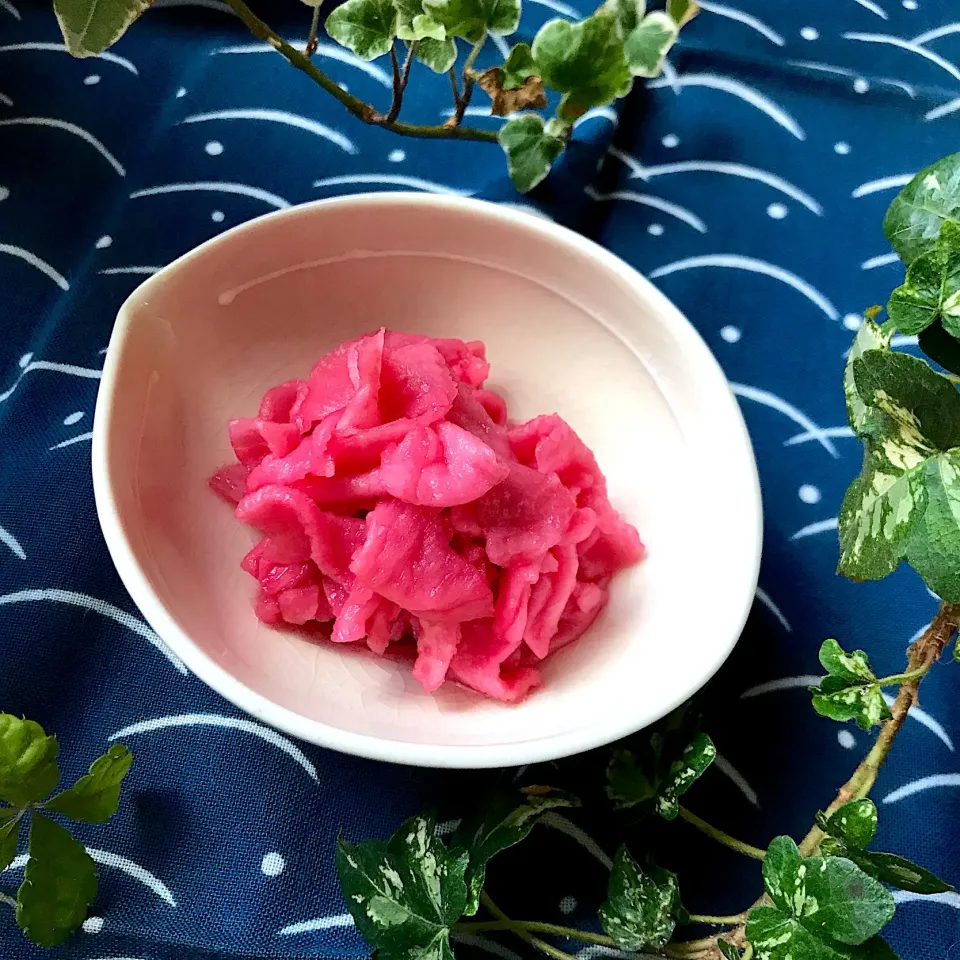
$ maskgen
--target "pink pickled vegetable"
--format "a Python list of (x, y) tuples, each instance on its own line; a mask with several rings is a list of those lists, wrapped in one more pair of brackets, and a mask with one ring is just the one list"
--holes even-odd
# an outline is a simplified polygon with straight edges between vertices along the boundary
[(263, 534), (240, 565), (258, 584), (253, 610), (265, 624), (298, 628), (316, 642), (361, 643), (377, 656), (415, 646), (414, 677), (430, 692), (449, 679), (504, 702), (518, 702), (542, 682), (537, 664), (582, 636), (604, 609), (612, 576), (641, 559), (644, 549), (636, 530), (609, 503), (606, 482), (590, 449), (556, 413), (521, 423), (509, 422), (506, 399), (484, 385), (490, 369), (483, 344), (381, 330), (340, 345), (317, 362), (306, 380), (291, 380), (267, 390), (255, 415), (230, 422), (229, 438), (238, 462), (219, 469), (210, 480), (211, 489), (236, 507), (236, 517)]

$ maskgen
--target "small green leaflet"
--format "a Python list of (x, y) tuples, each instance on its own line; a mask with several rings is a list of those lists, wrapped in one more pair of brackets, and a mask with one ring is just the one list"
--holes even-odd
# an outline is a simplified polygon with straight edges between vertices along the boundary
[[(615, 750), (607, 769), (607, 794), (620, 808), (630, 808), (653, 801), (653, 807), (660, 816), (671, 820), (677, 817), (679, 810), (678, 798), (688, 791), (695, 781), (710, 765), (716, 757), (716, 749), (707, 734), (697, 733), (684, 749), (679, 759), (673, 762), (665, 772), (642, 769), (633, 750)], [(660, 745), (658, 740), (654, 745), (654, 767), (658, 766)]]
[(149, 7), (150, 0), (54, 0), (54, 8), (68, 52), (76, 57), (82, 58), (98, 55), (118, 40), (132, 23)]
[(676, 40), (679, 29), (677, 23), (667, 14), (660, 11), (654, 11), (649, 14), (631, 31), (624, 37), (624, 50), (632, 75), (647, 78), (656, 77), (661, 72), (664, 58)]
[(667, 0), (666, 12), (676, 23), (681, 28), (700, 13), (700, 7), (696, 0)]
[(33, 721), (23, 720), (9, 714), (0, 714), (0, 800), (21, 808), (42, 800), (55, 788), (59, 778), (57, 759), (59, 748), (55, 737), (48, 737), (42, 727)]
[(393, 0), (398, 15), (396, 31), (396, 36), (405, 41), (432, 39), (440, 41), (446, 40), (446, 33), (443, 27), (424, 12), (421, 0)]
[(97, 887), (95, 865), (83, 846), (72, 837), (68, 831), (41, 814), (33, 812), (28, 845), (29, 858), (25, 867), (24, 880), (17, 893), (16, 921), (32, 942), (43, 948), (61, 945), (83, 921), (96, 895)]
[(555, 19), (545, 24), (536, 35), (532, 47), (533, 57), (540, 69), (540, 76), (546, 86), (564, 94), (558, 113), (564, 119), (572, 122), (592, 107), (607, 104), (630, 91), (632, 84), (632, 77), (625, 53), (616, 12), (602, 10), (578, 23)]
[(848, 655), (834, 639), (828, 639), (821, 646), (819, 656), (821, 664), (828, 672), (817, 687), (811, 688), (814, 709), (821, 715), (841, 722), (853, 719), (861, 729), (868, 731), (873, 726), (889, 718), (891, 714), (883, 698), (881, 688), (870, 666), (865, 652), (860, 650)]
[(828, 818), (818, 814), (818, 824), (828, 835), (821, 844), (822, 852), (835, 856), (842, 856), (852, 861), (867, 874), (882, 882), (904, 890), (922, 894), (930, 894), (950, 891), (954, 888), (943, 881), (930, 871), (894, 854), (866, 850), (876, 834), (877, 814), (875, 805), (868, 799), (857, 799), (841, 807)]
[(331, 38), (354, 53), (362, 60), (370, 61), (389, 52), (397, 35), (398, 25), (398, 11), (391, 0), (347, 0), (342, 5), (331, 11), (326, 20), (326, 29)]
[(510, 51), (501, 69), (501, 86), (506, 90), (516, 89), (522, 86), (525, 80), (530, 77), (539, 75), (537, 66), (533, 58), (530, 46), (525, 43), (518, 43)]
[(449, 850), (435, 835), (435, 822), (433, 816), (416, 816), (407, 821), (388, 841), (368, 840), (354, 847), (342, 839), (337, 843), (336, 866), (344, 898), (360, 932), (371, 947), (385, 957), (424, 960), (454, 960), (449, 940), (450, 928), (462, 915), (467, 905), (466, 874), (469, 854), (461, 849)]
[(719, 940), (717, 943), (717, 948), (726, 960), (740, 960), (741, 956), (740, 951), (732, 944), (727, 941)]
[[(754, 908), (749, 914), (746, 933), (758, 957), (784, 960), (791, 955), (797, 960), (833, 960), (889, 956), (873, 938), (893, 917), (895, 906), (892, 894), (848, 859), (833, 857), (803, 858), (792, 838), (781, 836), (771, 841), (763, 865), (764, 886), (774, 905)], [(863, 945), (861, 950), (849, 950)]]
[(468, 899), (464, 914), (473, 916), (477, 911), (486, 873), (487, 863), (498, 853), (524, 840), (541, 815), (551, 809), (578, 807), (581, 801), (571, 795), (546, 787), (530, 787), (523, 791), (524, 799), (519, 803), (515, 794), (497, 794), (472, 818), (464, 821), (450, 840), (453, 847), (467, 849), (469, 856), (469, 865), (466, 875)]
[(908, 265), (934, 246), (944, 221), (960, 222), (960, 154), (953, 154), (938, 161), (918, 173), (893, 200), (886, 214), (883, 225), (884, 234), (904, 262)]
[(506, 155), (509, 175), (516, 189), (523, 194), (530, 191), (547, 176), (553, 164), (563, 151), (566, 144), (564, 139), (551, 134), (540, 116), (533, 114), (521, 114), (510, 118), (501, 128), (498, 135), (499, 142)]
[(609, 882), (607, 898), (600, 908), (599, 917), (604, 930), (621, 949), (631, 951), (660, 950), (673, 934), (678, 918), (686, 919), (686, 914), (681, 905), (676, 875), (657, 867), (649, 874), (645, 873), (631, 856), (625, 846), (621, 846), (616, 854)]
[(416, 46), (415, 57), (434, 72), (440, 74), (448, 72), (457, 60), (457, 47), (453, 38), (448, 38), (444, 40), (439, 40), (427, 38), (419, 41)]
[(45, 805), (49, 810), (60, 813), (74, 820), (90, 823), (106, 823), (117, 810), (122, 781), (132, 765), (132, 755), (126, 747), (116, 744), (92, 764), (87, 774), (79, 779), (72, 787), (49, 800)]
[(941, 322), (948, 333), (955, 337), (960, 337), (960, 224), (945, 220), (934, 248), (918, 257), (909, 266), (904, 284), (894, 290), (888, 305), (889, 318), (904, 335), (918, 334), (935, 322)]
[(856, 436), (861, 439), (874, 434), (886, 422), (885, 417), (879, 410), (867, 405), (857, 389), (853, 371), (855, 361), (869, 351), (874, 350), (889, 351), (893, 331), (885, 332), (871, 319), (865, 319), (858, 331), (846, 362), (844, 374), (844, 389), (849, 423)]
[(450, 36), (461, 37), (471, 43), (478, 43), (487, 34), (502, 36), (514, 33), (519, 25), (521, 6), (520, 0), (423, 0), (425, 9), (435, 20), (443, 25)]
[(640, 24), (646, 12), (646, 0), (605, 0), (602, 9), (614, 12), (620, 25), (622, 35), (626, 36)]
[(12, 862), (16, 855), (20, 826), (21, 811), (13, 808), (1, 808), (0, 813), (0, 871), (4, 870)]

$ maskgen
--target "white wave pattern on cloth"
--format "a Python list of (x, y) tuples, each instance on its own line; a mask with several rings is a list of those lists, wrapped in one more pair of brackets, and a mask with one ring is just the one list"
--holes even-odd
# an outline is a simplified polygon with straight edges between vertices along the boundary
[(97, 271), (103, 275), (140, 275), (147, 276), (155, 274), (162, 268), (158, 266), (139, 266), (132, 265), (107, 268)]
[(823, 212), (822, 205), (808, 194), (777, 175), (765, 170), (738, 163), (719, 161), (692, 160), (645, 166), (639, 163), (636, 159), (612, 146), (608, 152), (626, 164), (631, 170), (630, 177), (647, 180), (653, 177), (674, 174), (703, 172), (722, 174), (761, 182), (795, 200), (820, 217)]
[(173, 728), (206, 726), (234, 730), (255, 736), (287, 754), (304, 769), (313, 781), (318, 782), (319, 778), (315, 766), (297, 746), (290, 740), (264, 725), (237, 718), (212, 714), (184, 714), (159, 717), (132, 724), (112, 734), (108, 739), (115, 740), (131, 736), (152, 733)]
[(531, 0), (532, 3), (545, 7), (562, 16), (575, 20), (579, 20), (583, 19), (582, 15), (578, 10), (561, 0)]
[(714, 760), (714, 765), (718, 771), (727, 777), (743, 794), (750, 804), (759, 809), (760, 803), (756, 792), (743, 775), (721, 754), (717, 753)]
[(8, 126), (32, 126), (62, 130), (85, 141), (101, 154), (122, 178), (126, 175), (125, 168), (101, 141), (84, 129), (72, 123), (56, 118), (31, 116), (33, 117), (23, 117), (9, 118), (0, 120), (0, 127)]
[(955, 891), (950, 891), (933, 894), (920, 894), (909, 891), (893, 890), (891, 892), (897, 905), (909, 903), (930, 903), (952, 907), (953, 909), (960, 910), (960, 895)]
[[(363, 72), (388, 89), (392, 89), (392, 80), (384, 70), (370, 63), (361, 60), (353, 54), (343, 48), (331, 43), (319, 43), (314, 56), (325, 57), (355, 68)], [(211, 51), (211, 55), (243, 55), (268, 53), (275, 54), (275, 49), (270, 45), (264, 42), (257, 42), (223, 47)], [(301, 41), (291, 41), (296, 46), (302, 47), (307, 43), (305, 39)]]
[(883, 798), (883, 804), (893, 803), (933, 789), (960, 787), (960, 773), (951, 773), (947, 774), (935, 774), (912, 781), (892, 791)]
[(740, 694), (740, 699), (746, 699), (769, 693), (800, 688), (807, 688), (818, 684), (822, 676), (816, 675), (798, 675), (771, 680), (749, 688)]
[(8, 12), (17, 20), (22, 20), (22, 16), (16, 6), (9, 0), (0, 0), (0, 8)]
[(587, 111), (574, 122), (573, 126), (575, 130), (584, 124), (595, 119), (603, 119), (609, 121), (615, 129), (619, 126), (619, 117), (615, 110), (609, 106), (602, 106), (592, 108)]
[(26, 560), (26, 554), (22, 546), (14, 535), (4, 527), (0, 526), (0, 541), (16, 556), (22, 560)]
[(753, 88), (737, 80), (711, 73), (680, 74), (672, 81), (666, 77), (649, 81), (647, 87), (654, 89), (666, 86), (677, 87), (702, 87), (717, 90), (733, 95), (764, 113), (799, 140), (806, 140), (806, 133), (793, 117), (771, 100)]
[(350, 185), (403, 186), (413, 189), (442, 195), (463, 196), (471, 196), (473, 191), (456, 189), (436, 182), (416, 177), (396, 174), (355, 174), (330, 177), (314, 181), (313, 186), (317, 188)]
[(596, 201), (622, 200), (650, 207), (667, 214), (687, 224), (700, 233), (707, 233), (707, 226), (700, 218), (684, 207), (654, 196), (623, 190), (617, 190), (604, 195), (589, 185), (584, 188), (584, 192), (592, 199)]
[(60, 373), (71, 376), (90, 379), (100, 379), (102, 375), (101, 370), (48, 361), (35, 361), (31, 359), (22, 368), (16, 380), (10, 388), (0, 394), (0, 402), (4, 402), (12, 396), (21, 382), (27, 374), (36, 371), (44, 371)]
[(960, 109), (960, 98), (955, 98), (938, 107), (930, 109), (924, 116), (926, 120), (935, 120), (953, 113)]
[(48, 448), (51, 451), (61, 449), (83, 442), (92, 441), (93, 436), (93, 432), (89, 431), (72, 437), (58, 443)]
[(822, 310), (833, 321), (839, 320), (839, 313), (835, 306), (819, 291), (805, 280), (784, 268), (764, 260), (737, 254), (708, 254), (686, 258), (658, 267), (649, 274), (649, 279), (656, 279), (684, 270), (700, 268), (722, 268), (742, 270), (760, 274), (773, 278), (794, 288)]
[(856, 41), (894, 46), (922, 57), (932, 62), (948, 73), (956, 80), (960, 81), (960, 70), (953, 64), (934, 52), (909, 40), (890, 35), (853, 32), (842, 33), (844, 39)]
[[(69, 53), (64, 44), (48, 42), (24, 42), (24, 43), (0, 45), (0, 53), (20, 51), (39, 51)], [(118, 65), (134, 75), (139, 75), (138, 68), (128, 59), (107, 51), (97, 54), (90, 55), (90, 59), (97, 59)]]
[(337, 928), (354, 926), (353, 916), (347, 913), (337, 915), (325, 916), (291, 924), (280, 929), (276, 935), (280, 936), (290, 936)]
[(613, 862), (592, 837), (581, 828), (566, 818), (550, 810), (540, 818), (540, 823), (557, 831), (569, 837), (578, 843), (607, 869), (612, 869)]
[(69, 290), (69, 283), (64, 276), (47, 262), (30, 251), (18, 246), (4, 243), (0, 243), (0, 252), (21, 259), (50, 278), (64, 291)]
[(889, 252), (869, 258), (861, 263), (861, 270), (869, 270), (899, 262), (899, 258), (898, 254), (894, 252)]
[(186, 124), (219, 121), (244, 120), (272, 122), (304, 130), (330, 142), (349, 154), (354, 155), (359, 152), (356, 144), (342, 133), (317, 121), (286, 111), (261, 108), (231, 108), (191, 115), (182, 119), (179, 123)]
[(854, 438), (853, 430), (848, 426), (833, 427), (820, 429), (814, 432), (807, 431), (796, 435), (784, 441), (784, 446), (792, 446), (808, 442), (814, 440), (818, 440), (822, 437), (839, 438)]
[(78, 607), (98, 614), (112, 620), (146, 640), (166, 657), (181, 674), (186, 674), (186, 667), (153, 630), (144, 622), (112, 604), (87, 594), (54, 588), (55, 589), (26, 589), (0, 596), (0, 606), (4, 605), (35, 602), (52, 602)]
[(857, 4), (878, 16), (884, 20), (888, 20), (888, 14), (873, 0), (854, 0)]
[[(103, 866), (121, 871), (150, 889), (159, 898), (172, 907), (176, 907), (177, 903), (169, 887), (152, 873), (139, 864), (125, 857), (115, 853), (97, 848), (86, 847), (86, 851), (95, 862)], [(28, 854), (21, 854), (16, 857), (3, 872), (18, 870), (24, 867), (28, 859)]]
[(804, 538), (834, 531), (838, 529), (838, 518), (834, 517), (811, 523), (798, 530), (790, 538), (792, 542)]
[(719, 16), (731, 19), (747, 26), (759, 33), (775, 45), (782, 47), (786, 43), (781, 35), (755, 16), (724, 4), (715, 3), (710, 0), (700, 0), (699, 5), (703, 11)]
[(792, 632), (792, 628), (789, 622), (779, 608), (765, 591), (759, 587), (756, 588), (756, 597), (778, 620), (787, 632)]
[(960, 33), (960, 23), (951, 23), (942, 25), (920, 34), (912, 38), (911, 42), (919, 46), (923, 45), (951, 34)]
[(212, 192), (244, 196), (260, 200), (278, 209), (285, 209), (291, 206), (289, 202), (278, 195), (250, 185), (223, 181), (199, 181), (193, 182), (166, 184), (137, 190), (130, 194), (129, 198), (134, 199), (151, 196), (193, 191)]
[(824, 434), (823, 430), (799, 409), (771, 392), (747, 384), (731, 383), (730, 388), (735, 395), (771, 408), (787, 417), (814, 437), (834, 458), (838, 458), (839, 454), (831, 439)]
[(907, 173), (888, 176), (861, 184), (852, 191), (851, 196), (854, 198), (859, 198), (873, 193), (890, 189), (903, 187), (911, 181), (916, 173)]

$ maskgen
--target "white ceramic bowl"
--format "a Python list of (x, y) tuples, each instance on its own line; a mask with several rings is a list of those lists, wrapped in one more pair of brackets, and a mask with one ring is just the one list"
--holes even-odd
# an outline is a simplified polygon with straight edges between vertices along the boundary
[[(719, 367), (694, 329), (667, 299), (623, 262), (590, 241), (545, 220), (483, 202), (416, 194), (376, 194), (326, 200), (267, 215), (226, 232), (177, 260), (141, 285), (122, 306), (108, 350), (93, 428), (93, 475), (98, 513), (110, 552), (127, 589), (155, 631), (200, 678), (243, 710), (287, 733), (333, 749), (387, 761), (446, 767), (508, 766), (561, 757), (611, 742), (656, 720), (694, 693), (717, 670), (737, 641), (755, 592), (762, 537), (758, 478), (744, 423)], [(254, 414), (266, 387), (307, 373), (315, 359), (339, 342), (379, 326), (487, 342), (492, 385), (504, 393), (515, 418), (558, 411), (593, 449), (608, 478), (612, 502), (639, 530), (649, 552), (644, 562), (614, 579), (609, 607), (586, 636), (543, 664), (544, 686), (520, 705), (500, 705), (451, 684), (426, 695), (402, 665), (337, 645), (318, 646), (258, 623), (251, 608), (254, 583), (237, 565), (255, 538), (207, 488), (207, 476), (232, 457), (225, 426), (231, 417)]]

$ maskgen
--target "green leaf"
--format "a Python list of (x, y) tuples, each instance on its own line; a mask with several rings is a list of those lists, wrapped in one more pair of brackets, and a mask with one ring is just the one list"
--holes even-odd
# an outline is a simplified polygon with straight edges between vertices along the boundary
[(114, 44), (134, 21), (148, 8), (151, 0), (54, 0), (54, 8), (68, 52), (79, 58), (95, 56)]
[(646, 0), (606, 0), (601, 9), (614, 12), (616, 16), (624, 37), (637, 27), (643, 19), (646, 11)]
[(363, 60), (370, 61), (389, 52), (397, 35), (399, 19), (398, 11), (391, 0), (347, 0), (342, 5), (331, 11), (326, 20), (326, 32), (338, 43), (347, 48)]
[(877, 828), (877, 812), (875, 804), (869, 799), (864, 798), (851, 801), (843, 805), (827, 818), (824, 824), (824, 829), (827, 834), (842, 840), (853, 849), (864, 850), (874, 839)]
[(606, 791), (608, 797), (620, 808), (625, 809), (655, 800), (657, 793), (657, 786), (641, 768), (633, 751), (619, 748), (613, 752), (606, 771), (607, 782)]
[(923, 514), (913, 527), (906, 548), (906, 558), (930, 589), (947, 602), (960, 602), (960, 451), (956, 449), (930, 460), (926, 465), (924, 479), (928, 502)]
[(25, 867), (24, 879), (17, 893), (16, 921), (30, 940), (41, 947), (53, 947), (61, 944), (81, 925), (97, 892), (95, 864), (82, 845), (65, 829), (39, 813), (33, 812), (28, 845), (29, 858)]
[(908, 265), (934, 247), (944, 221), (960, 222), (960, 154), (954, 154), (940, 160), (919, 172), (891, 203), (884, 220), (883, 227), (886, 237), (904, 262)]
[(0, 871), (5, 870), (16, 856), (20, 827), (21, 810), (13, 808), (2, 808), (0, 812)]
[(698, 733), (684, 750), (680, 758), (672, 764), (666, 783), (659, 789), (656, 804), (657, 812), (666, 819), (675, 819), (679, 810), (677, 799), (688, 791), (693, 784), (712, 763), (716, 756), (716, 749), (710, 737), (702, 733)]
[(941, 323), (935, 323), (920, 333), (918, 340), (921, 350), (933, 361), (952, 373), (960, 375), (960, 341), (946, 331)]
[(848, 850), (844, 854), (866, 873), (880, 881), (900, 889), (920, 894), (931, 894), (952, 891), (953, 887), (928, 870), (906, 859), (891, 853), (876, 851)]
[(501, 69), (501, 86), (506, 90), (516, 89), (522, 86), (527, 78), (534, 76), (539, 76), (538, 68), (533, 58), (530, 46), (525, 43), (518, 43), (510, 51)]
[(578, 23), (555, 19), (545, 24), (536, 35), (532, 47), (532, 54), (539, 67), (541, 77), (546, 86), (565, 94), (558, 112), (563, 118), (572, 122), (592, 107), (607, 104), (629, 92), (632, 85), (632, 77), (625, 53), (616, 12), (602, 10)]
[(909, 266), (904, 284), (894, 290), (888, 305), (890, 318), (901, 332), (908, 335), (918, 334), (937, 321), (942, 322), (947, 332), (955, 337), (960, 336), (960, 224), (945, 220), (934, 248), (914, 260)]
[(392, 0), (397, 12), (397, 19), (396, 36), (405, 41), (409, 41), (431, 39), (441, 41), (446, 40), (446, 32), (442, 25), (438, 23), (423, 11), (422, 0)]
[(741, 956), (739, 949), (727, 941), (722, 940), (718, 940), (717, 945), (718, 950), (726, 960), (740, 960)]
[(677, 39), (679, 29), (676, 22), (667, 14), (659, 11), (655, 11), (647, 15), (624, 39), (624, 48), (631, 75), (649, 78), (658, 76), (662, 70), (664, 57)]
[(499, 142), (506, 155), (509, 175), (516, 189), (522, 193), (530, 191), (547, 176), (553, 164), (565, 148), (565, 141), (550, 134), (541, 117), (533, 114), (522, 114), (510, 118), (501, 128), (498, 135)]
[(423, 39), (418, 42), (415, 51), (415, 58), (421, 62), (434, 72), (440, 74), (448, 72), (456, 61), (458, 52), (455, 41), (451, 37), (445, 40)]
[(782, 914), (794, 919), (816, 938), (856, 946), (875, 936), (893, 917), (895, 906), (892, 894), (848, 859), (836, 857), (803, 858), (791, 838), (782, 836), (774, 839), (769, 846), (763, 865), (764, 886), (771, 899)]
[(825, 941), (806, 929), (799, 921), (776, 907), (758, 906), (751, 910), (747, 920), (746, 931), (747, 940), (754, 947), (754, 956), (759, 960), (897, 960), (896, 956), (882, 938), (876, 937), (859, 946), (851, 946), (832, 941)]
[(865, 403), (856, 386), (853, 370), (855, 361), (869, 351), (874, 350), (889, 351), (893, 331), (885, 332), (871, 319), (866, 319), (859, 328), (845, 366), (844, 379), (844, 389), (849, 423), (857, 437), (861, 439), (874, 434), (886, 423), (886, 415)]
[(336, 866), (344, 898), (360, 932), (371, 947), (386, 957), (422, 960), (454, 960), (449, 940), (450, 927), (462, 916), (467, 904), (466, 872), (468, 867), (468, 853), (460, 849), (449, 850), (435, 835), (434, 817), (420, 815), (408, 820), (389, 841), (367, 840), (355, 847), (340, 838), (337, 843)]
[(60, 777), (57, 764), (58, 746), (56, 738), (46, 735), (42, 727), (33, 721), (23, 720), (9, 714), (0, 714), (0, 800), (21, 808), (42, 800), (55, 788)]
[(132, 753), (125, 747), (116, 743), (90, 766), (89, 773), (82, 777), (71, 787), (49, 800), (45, 805), (49, 810), (62, 814), (74, 820), (90, 823), (106, 823), (117, 810), (121, 784), (132, 763)]
[(526, 788), (524, 801), (520, 803), (514, 793), (496, 795), (473, 817), (463, 822), (450, 841), (453, 847), (467, 849), (469, 856), (469, 865), (466, 875), (468, 898), (464, 914), (473, 916), (477, 911), (485, 877), (487, 863), (498, 853), (524, 840), (542, 814), (552, 809), (579, 807), (581, 802), (572, 795), (546, 787), (547, 788)]
[(682, 911), (677, 880), (674, 874), (658, 868), (650, 874), (645, 873), (633, 859), (625, 846), (621, 846), (616, 854), (609, 882), (607, 898), (600, 908), (599, 916), (602, 927), (621, 949), (632, 951), (661, 949), (671, 937), (676, 926), (677, 917)]
[(696, 16), (700, 11), (700, 7), (696, 0), (667, 0), (666, 12), (674, 21), (681, 28)]
[(461, 37), (471, 43), (477, 43), (487, 34), (502, 36), (514, 33), (519, 25), (521, 6), (520, 0), (423, 0), (425, 9), (435, 20), (443, 25), (450, 36)]
[(890, 717), (890, 711), (883, 698), (881, 689), (864, 652), (859, 650), (851, 654), (845, 653), (835, 639), (828, 639), (822, 645), (820, 651), (820, 662), (828, 672), (817, 687), (812, 688), (814, 709), (821, 715), (841, 722), (853, 719), (865, 731)]

